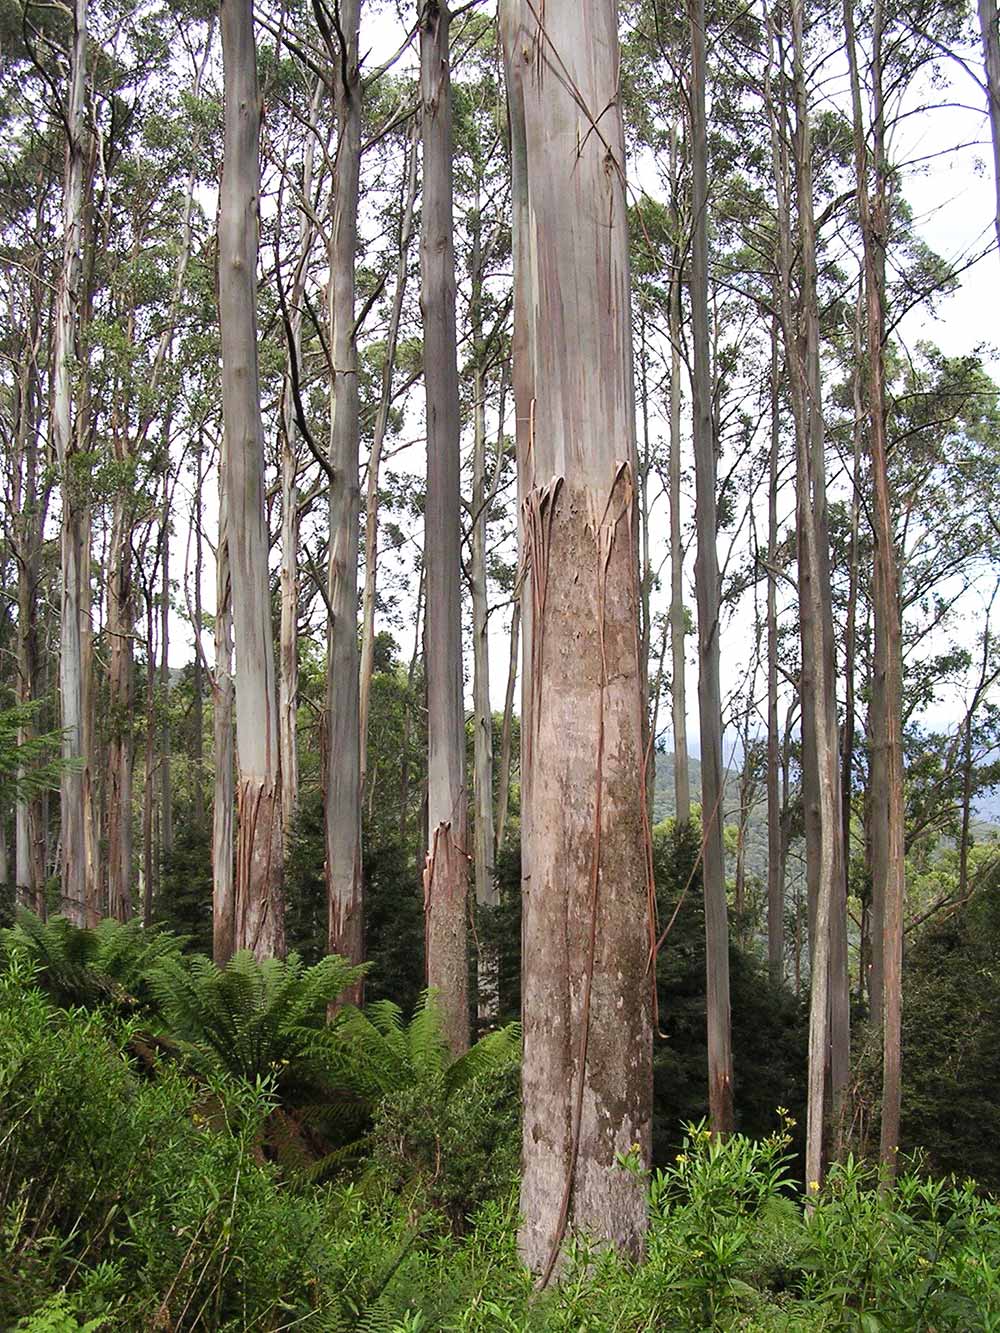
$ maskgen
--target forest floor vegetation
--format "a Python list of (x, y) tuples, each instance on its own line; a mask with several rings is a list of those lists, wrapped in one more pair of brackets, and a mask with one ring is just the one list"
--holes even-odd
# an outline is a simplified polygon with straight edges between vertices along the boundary
[(517, 1258), (518, 1085), (516, 1029), (493, 1032), (458, 1063), (447, 1058), (433, 1001), (425, 1000), (409, 1023), (387, 1002), (325, 1022), (331, 991), (349, 984), (351, 969), (335, 958), (309, 969), (296, 960), (260, 965), (240, 955), (225, 969), (183, 956), (173, 937), (106, 926), (92, 933), (26, 919), (0, 937), (0, 1327), (30, 1333), (82, 1330), (322, 1330), (326, 1333), (552, 1330), (840, 1330), (955, 1333), (1000, 1330), (1000, 1206), (971, 1183), (905, 1171), (892, 1191), (880, 1190), (872, 1167), (851, 1158), (831, 1170), (821, 1189), (802, 1190), (792, 1177), (792, 1117), (779, 1109), (774, 1133), (715, 1141), (702, 1126), (690, 1125), (674, 1161), (647, 1177), (650, 1223), (645, 1259), (637, 1264), (573, 1238), (557, 1284), (540, 1294)]

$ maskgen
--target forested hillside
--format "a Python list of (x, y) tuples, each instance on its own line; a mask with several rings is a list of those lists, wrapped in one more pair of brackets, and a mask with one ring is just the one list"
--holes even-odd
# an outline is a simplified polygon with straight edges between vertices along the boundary
[(794, 0), (725, 7), (712, 0), (203, 0), (0, 0), (0, 1328), (22, 1330), (696, 1330), (1000, 1330), (1000, 849), (990, 820), (1000, 782), (1000, 366), (992, 327), (1000, 292), (1000, 31), (995, 0)]

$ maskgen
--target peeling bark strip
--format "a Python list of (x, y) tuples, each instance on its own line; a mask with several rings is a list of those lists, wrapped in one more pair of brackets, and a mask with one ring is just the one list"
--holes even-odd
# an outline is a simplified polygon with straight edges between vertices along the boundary
[(617, 12), (612, 0), (548, 0), (543, 11), (530, 0), (506, 0), (501, 9), (512, 141), (515, 280), (514, 361), (523, 582), (522, 777), (524, 1097), (521, 1254), (545, 1281), (557, 1266), (565, 1234), (574, 1229), (637, 1255), (646, 1225), (643, 1185), (615, 1162), (635, 1146), (648, 1162), (651, 1118), (652, 990), (646, 967), (650, 944), (644, 839), (643, 710), (639, 657), (635, 433), (622, 126), (618, 92)]

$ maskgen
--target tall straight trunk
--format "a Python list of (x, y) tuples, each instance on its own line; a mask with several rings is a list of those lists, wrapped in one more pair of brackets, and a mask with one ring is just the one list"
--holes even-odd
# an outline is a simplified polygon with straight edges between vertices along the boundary
[(427, 488), (425, 512), (427, 588), (425, 639), (428, 721), (428, 847), (423, 877), (428, 986), (437, 989), (445, 1036), (455, 1054), (467, 1048), (469, 1037), (467, 930), (468, 896), (464, 711), (462, 688), (460, 472), (460, 430), (453, 235), (451, 102), (448, 5), (426, 0), (420, 14), (421, 93), (423, 149), (423, 194), (420, 247), (427, 432)]
[[(849, 892), (854, 755), (856, 728), (857, 618), (860, 577), (860, 539), (862, 426), (863, 417), (862, 299), (859, 291), (854, 334), (854, 353), (853, 396), (854, 402), (851, 521), (850, 525), (847, 614), (845, 620), (845, 702), (841, 754), (842, 835), (844, 852), (845, 892)], [(862, 908), (862, 926), (859, 944), (859, 997), (863, 994), (865, 975), (867, 905)]]
[(302, 351), (302, 303), (309, 258), (316, 233), (311, 214), (315, 141), (314, 135), (323, 83), (318, 82), (310, 105), (309, 130), (303, 161), (297, 259), (290, 299), (290, 342), (283, 385), (281, 457), (281, 515), (279, 595), (280, 601), (279, 658), (279, 726), (282, 780), (282, 826), (286, 847), (297, 819), (299, 796), (298, 709), (298, 639), (299, 587), (298, 571), (300, 518), (298, 481), (300, 465), (299, 436), (295, 410), (293, 376), (301, 373)]
[(416, 671), (422, 655), (423, 634), (421, 621), (424, 615), (425, 588), (426, 584), (425, 565), (421, 562), (419, 571), (415, 618), (414, 644), (407, 672), (407, 684), (404, 708), (399, 787), (399, 841), (405, 848), (409, 819), (410, 787), (410, 751), (413, 722)]
[(142, 818), (143, 871), (142, 878), (142, 916), (144, 925), (148, 927), (153, 919), (156, 885), (156, 860), (154, 818), (155, 804), (156, 742), (155, 688), (156, 674), (154, 599), (151, 579), (146, 589), (146, 656), (144, 776)]
[(158, 768), (160, 803), (160, 853), (169, 853), (173, 846), (173, 807), (171, 761), (169, 634), (170, 604), (170, 452), (171, 419), (169, 412), (165, 418), (163, 431), (164, 467), (161, 518), (162, 539), (161, 558), (159, 691), (160, 695), (160, 728)]
[[(632, 1152), (648, 1163), (651, 1145), (652, 980), (647, 971), (650, 925), (642, 780), (645, 707), (641, 686), (636, 494), (637, 478), (625, 177), (615, 0), (547, 0), (543, 25), (533, 0), (505, 0), (501, 10), (511, 129), (515, 273), (514, 374), (522, 547), (524, 650), (522, 683), (523, 1147), (520, 1254), (547, 1281), (570, 1227), (637, 1255), (647, 1227), (643, 1184), (617, 1164), (618, 1154)], [(602, 109), (596, 128), (589, 107)]]
[(778, 671), (777, 574), (778, 523), (777, 510), (780, 443), (780, 390), (779, 321), (774, 318), (771, 330), (771, 433), (768, 476), (768, 557), (766, 607), (767, 656), (767, 767), (766, 772), (768, 869), (767, 876), (767, 924), (769, 977), (774, 986), (782, 982), (784, 969), (784, 883), (781, 838), (780, 747), (778, 709)]
[(203, 774), (203, 720), (204, 666), (201, 640), (202, 622), (203, 533), (202, 528), (203, 510), (204, 460), (203, 442), (200, 431), (196, 447), (196, 485), (192, 521), (195, 545), (194, 593), (194, 618), (195, 650), (193, 666), (192, 739), (192, 805), (194, 822), (199, 831), (204, 827), (205, 817)]
[(224, 472), (224, 463), (220, 463), (219, 525), (216, 559), (215, 663), (212, 677), (214, 774), (212, 855), (213, 885), (213, 960), (220, 966), (228, 961), (236, 947), (234, 851), (233, 828), (234, 806), (234, 702), (232, 592), (230, 568), (228, 503)]
[(283, 955), (285, 947), (282, 878), (281, 779), (274, 649), (271, 622), (267, 539), (263, 498), (264, 449), (259, 394), (256, 303), (260, 107), (257, 82), (252, 0), (221, 0), (221, 25), (224, 72), (224, 155), (219, 211), (219, 313), (221, 340), (225, 471), (227, 491), (235, 653), (238, 666), (235, 696), (237, 740), (239, 825), (235, 878), (235, 947), (250, 949), (260, 958)]
[[(474, 428), (470, 570), (473, 652), (474, 805), (474, 874), (476, 906), (494, 909), (499, 904), (499, 891), (494, 872), (493, 719), (490, 697), (487, 566), (487, 525), (492, 492), (487, 484), (486, 415), (487, 376), (484, 367), (486, 348), (483, 336), (482, 305), (487, 247), (483, 247), (481, 216), (477, 199), (473, 217), (473, 243), (470, 315), (473, 346), (472, 394)], [(486, 1023), (498, 1014), (498, 964), (495, 941), (477, 937), (477, 995), (479, 1019)], [(500, 428), (503, 432), (503, 389), (501, 385)]]
[(521, 605), (519, 596), (513, 602), (510, 633), (510, 649), (501, 736), (499, 765), (497, 781), (497, 800), (494, 830), (495, 841), (494, 854), (498, 855), (504, 843), (509, 805), (512, 758), (512, 740), (513, 716), (519, 652)]
[(995, 227), (998, 244), (1000, 246), (1000, 30), (996, 0), (978, 0), (978, 13), (983, 47), (986, 82), (993, 154), (996, 198)]
[[(334, 208), (330, 249), (329, 317), (333, 373), (331, 400), (330, 462), (333, 472), (330, 489), (330, 534), (328, 590), (331, 617), (327, 685), (328, 747), (325, 802), (329, 950), (359, 964), (364, 958), (364, 936), (361, 825), (359, 683), (357, 604), (359, 537), (359, 403), (355, 325), (355, 262), (361, 144), (361, 85), (357, 63), (361, 0), (342, 0), (339, 20), (345, 46), (342, 66), (336, 74), (335, 110), (339, 134), (333, 184)], [(361, 1002), (361, 982), (344, 995), (345, 1001)]]
[[(844, 15), (852, 93), (858, 206), (864, 251), (867, 387), (875, 549), (874, 574), (874, 689), (872, 697), (872, 750), (879, 753), (885, 785), (873, 787), (872, 823), (878, 855), (873, 865), (873, 891), (877, 881), (882, 908), (882, 934), (876, 945), (882, 956), (882, 997), (883, 1077), (879, 1155), (889, 1179), (896, 1173), (901, 1109), (901, 1042), (903, 915), (905, 898), (905, 859), (903, 785), (901, 612), (897, 556), (886, 441), (884, 339), (885, 254), (889, 227), (886, 193), (885, 134), (882, 83), (882, 49), (884, 18), (882, 0), (874, 3), (871, 80), (873, 107), (870, 162), (862, 108), (852, 0), (844, 0)], [(873, 192), (869, 188), (869, 171), (873, 171)]]
[[(40, 478), (39, 439), (40, 393), (36, 359), (39, 341), (42, 292), (37, 281), (33, 281), (32, 312), (17, 384), (17, 409), (16, 456), (13, 462), (14, 481), (13, 504), (17, 551), (16, 699), (19, 705), (30, 706), (39, 698), (38, 598), (48, 487)], [(15, 800), (15, 884), (18, 904), (44, 916), (44, 861), (40, 854), (43, 832), (40, 801), (20, 789)], [(33, 718), (27, 718), (18, 726), (18, 746), (29, 744), (37, 729)], [(18, 771), (19, 788), (28, 774), (23, 764)]]
[(133, 663), (132, 638), (135, 619), (132, 588), (131, 531), (132, 513), (127, 495), (122, 491), (115, 496), (112, 524), (108, 598), (110, 736), (107, 771), (108, 851), (108, 915), (120, 921), (128, 920), (132, 913), (132, 827), (133, 749), (132, 722), (133, 696)]
[(720, 683), (720, 581), (717, 546), (716, 461), (713, 423), (708, 305), (708, 210), (704, 0), (691, 0), (689, 12), (691, 43), (692, 238), (690, 276), (693, 364), (693, 438), (695, 465), (697, 551), (695, 577), (698, 620), (699, 679), (698, 686), (701, 765), (706, 963), (706, 999), (710, 1125), (715, 1134), (727, 1134), (734, 1128), (729, 969), (729, 942), (723, 833), (721, 688)]
[(85, 651), (83, 618), (89, 611), (87, 558), (89, 517), (84, 477), (75, 474), (78, 437), (74, 429), (74, 379), (80, 318), (82, 255), (84, 224), (84, 133), (87, 30), (87, 0), (73, 0), (68, 92), (62, 109), (66, 135), (62, 212), (63, 250), (53, 327), (51, 432), (53, 450), (61, 475), (62, 491), (60, 661), (59, 687), (61, 708), (63, 770), (61, 777), (61, 909), (77, 924), (84, 924), (90, 877), (87, 855), (87, 800), (91, 783), (85, 746)]
[(671, 364), (669, 394), (669, 449), (668, 470), (671, 570), (670, 631), (672, 672), (671, 683), (671, 701), (674, 756), (675, 812), (677, 823), (688, 823), (691, 811), (689, 764), (687, 746), (685, 635), (686, 631), (683, 589), (683, 545), (681, 499), (681, 391), (680, 318), (681, 284), (677, 251), (674, 274), (671, 281), (669, 321), (671, 352)]
[(802, 424), (797, 443), (797, 525), (799, 546), (800, 608), (803, 666), (812, 713), (811, 748), (815, 772), (817, 855), (817, 879), (810, 1012), (807, 1148), (807, 1180), (819, 1180), (823, 1161), (823, 1128), (826, 1075), (828, 1065), (832, 1121), (838, 1147), (843, 1130), (843, 1112), (849, 1069), (849, 994), (847, 984), (846, 915), (839, 780), (835, 661), (826, 502), (824, 428), (822, 412), (815, 227), (813, 208), (811, 136), (805, 71), (803, 10), (801, 0), (795, 0), (791, 9), (794, 66), (796, 189), (799, 252), (801, 257), (800, 304), (801, 357), (799, 395)]
[(380, 398), (374, 426), (373, 439), (368, 468), (365, 510), (365, 570), (362, 599), (362, 621), (360, 679), (360, 749), (361, 753), (360, 788), (363, 797), (367, 781), (367, 754), (369, 703), (374, 664), (374, 628), (377, 578), (378, 528), (378, 488), (382, 455), (392, 401), (395, 358), (409, 268), (409, 247), (412, 236), (417, 183), (416, 127), (408, 145), (405, 196), (401, 221), (394, 293), (386, 339), (385, 355), (382, 368)]

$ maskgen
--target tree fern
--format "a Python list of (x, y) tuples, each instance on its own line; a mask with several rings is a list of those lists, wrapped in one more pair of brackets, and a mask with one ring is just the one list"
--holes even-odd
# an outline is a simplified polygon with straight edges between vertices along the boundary
[(308, 969), (296, 953), (282, 959), (257, 960), (245, 950), (220, 969), (207, 958), (165, 959), (149, 978), (171, 1033), (184, 1045), (196, 1066), (219, 1069), (250, 1084), (274, 1076), (280, 1084), (321, 1081), (330, 1062), (324, 1056), (331, 1035), (327, 1028), (327, 1009), (343, 990), (356, 982), (363, 970), (332, 954)]
[(151, 995), (145, 986), (149, 971), (165, 960), (178, 957), (183, 940), (157, 927), (145, 928), (138, 919), (123, 924), (108, 918), (92, 929), (78, 927), (61, 915), (44, 922), (30, 911), (22, 910), (14, 926), (0, 931), (0, 956), (9, 956), (13, 950), (28, 956), (40, 985), (63, 1007), (111, 1002), (130, 1009), (147, 1003)]

